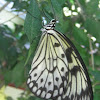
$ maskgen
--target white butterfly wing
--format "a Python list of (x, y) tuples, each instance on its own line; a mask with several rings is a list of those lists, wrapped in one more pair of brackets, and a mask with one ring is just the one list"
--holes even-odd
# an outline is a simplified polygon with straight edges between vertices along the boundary
[(32, 67), (29, 74), (28, 80), (27, 82), (28, 86), (34, 94), (41, 98), (47, 99), (60, 100), (92, 100), (92, 93), (91, 84), (89, 87), (90, 81), (85, 66), (79, 54), (69, 39), (65, 36), (54, 30), (48, 30), (47, 33), (42, 34), (42, 38), (41, 39), (35, 56), (32, 63)]

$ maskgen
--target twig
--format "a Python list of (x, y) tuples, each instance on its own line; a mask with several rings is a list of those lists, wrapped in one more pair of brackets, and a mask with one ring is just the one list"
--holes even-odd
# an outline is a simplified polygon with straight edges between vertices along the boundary
[(93, 70), (94, 70), (94, 56), (92, 52), (93, 50), (91, 38), (91, 36), (92, 35), (88, 34), (89, 39), (89, 43), (91, 55), (91, 62)]
[(95, 85), (100, 85), (100, 82), (97, 82), (93, 84), (93, 87), (97, 86)]
[(0, 23), (0, 25), (1, 25), (9, 21), (10, 21), (15, 18), (19, 16), (25, 14), (23, 13), (21, 14), (18, 15), (18, 14), (9, 19), (2, 23)]

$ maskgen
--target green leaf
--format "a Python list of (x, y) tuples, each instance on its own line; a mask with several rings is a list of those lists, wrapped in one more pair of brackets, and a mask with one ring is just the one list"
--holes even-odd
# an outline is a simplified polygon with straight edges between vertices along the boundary
[(94, 60), (95, 64), (99, 66), (100, 64), (100, 56), (99, 55), (95, 55), (94, 58)]
[(69, 0), (70, 3), (74, 4), (74, 0)]
[(24, 27), (25, 34), (27, 35), (30, 42), (32, 42), (33, 39), (41, 33), (40, 30), (42, 26), (41, 23), (42, 22), (41, 19), (40, 11), (37, 3), (37, 0), (31, 0), (27, 15), (26, 16)]
[(95, 12), (96, 19), (99, 20), (100, 20), (100, 10), (99, 10)]
[(31, 96), (27, 99), (30, 100), (43, 100), (45, 99), (41, 99), (35, 96)]
[(60, 21), (63, 19), (63, 7), (62, 6), (65, 2), (65, 0), (63, 0), (63, 2), (60, 0), (51, 0), (53, 8), (51, 9), (54, 9), (54, 12), (52, 13), (56, 14), (53, 16), (58, 18), (56, 19)]
[(85, 48), (83, 48), (77, 43), (75, 42), (77, 41), (73, 41), (74, 44), (78, 51), (84, 62), (87, 67), (89, 64), (89, 55)]
[(12, 66), (13, 68), (13, 66), (16, 62), (18, 55), (17, 51), (15, 46), (11, 46), (11, 48), (10, 46), (7, 52), (7, 59), (8, 63), (10, 66), (11, 67)]
[(98, 10), (98, 6), (99, 0), (91, 0), (87, 3), (86, 4), (86, 11), (89, 16), (89, 14), (93, 14)]
[(32, 43), (29, 50), (28, 55), (28, 56), (25, 62), (25, 67), (28, 62), (30, 58), (31, 55), (33, 59), (34, 55), (34, 54), (36, 50), (37, 44), (38, 46), (39, 39), (37, 37)]
[(100, 92), (96, 92), (95, 90), (94, 95), (94, 100), (99, 100), (100, 98)]
[(85, 21), (85, 25), (84, 25), (87, 30), (90, 34), (98, 39), (99, 42), (100, 40), (100, 22), (92, 19), (88, 19)]
[(62, 20), (63, 24), (59, 23), (57, 23), (55, 29), (63, 34), (64, 34), (68, 31), (69, 25), (69, 21), (66, 21)]
[[(0, 60), (4, 60), (6, 58), (7, 59), (9, 54), (12, 52), (9, 52), (10, 48), (14, 46), (10, 46), (14, 43), (14, 40), (11, 38), (8, 37), (12, 37), (12, 32), (11, 31), (8, 27), (4, 26), (5, 27), (0, 27)], [(16, 55), (16, 51), (14, 51), (15, 53)], [(3, 33), (4, 33), (4, 34), (3, 35)], [(11, 34), (11, 35), (10, 36), (10, 34)], [(6, 41), (5, 42), (5, 40), (6, 40)], [(8, 48), (9, 48), (9, 49), (8, 50)], [(11, 55), (10, 56), (11, 58)]]
[(64, 5), (66, 0), (60, 1), (62, 0), (51, 0), (52, 4), (51, 8), (52, 7), (53, 7), (52, 10), (54, 9), (54, 11), (52, 11), (54, 18), (57, 18), (55, 19), (59, 21), (60, 22), (56, 24), (56, 28), (59, 32), (66, 33), (68, 29), (69, 25), (69, 21), (68, 20), (64, 20), (63, 8), (63, 4)]
[(17, 100), (27, 100), (27, 98), (22, 96), (20, 97), (18, 97)]
[(87, 35), (82, 29), (75, 27), (73, 29), (73, 35), (75, 39), (76, 42), (77, 40), (77, 44), (78, 42), (81, 46), (82, 45), (89, 47), (88, 43), (88, 39)]
[(17, 86), (18, 86), (22, 85), (25, 80), (24, 73), (25, 69), (24, 66), (24, 62), (22, 61), (18, 63), (14, 68), (12, 72), (12, 83), (13, 83)]
[(85, 9), (86, 5), (86, 1), (84, 0), (79, 0), (78, 2), (80, 3), (83, 9)]
[(96, 85), (95, 88), (95, 90), (100, 90), (100, 85)]
[[(16, 25), (14, 34), (13, 35), (17, 36), (22, 30), (23, 26), (21, 25)], [(17, 37), (20, 38), (22, 36)]]
[(13, 100), (13, 98), (9, 96), (8, 97), (7, 95), (6, 100)]
[(91, 71), (91, 73), (94, 77), (95, 80), (100, 81), (100, 71), (94, 70), (96, 71)]
[(7, 86), (10, 82), (11, 84), (12, 78), (12, 71), (11, 70), (7, 70), (4, 74), (5, 83)]
[[(27, 9), (28, 3), (29, 2), (24, 1), (20, 0), (22, 1), (16, 0), (14, 0), (14, 4), (12, 8), (17, 8), (15, 9), (20, 11), (24, 9)], [(8, 0), (11, 1), (13, 0)]]

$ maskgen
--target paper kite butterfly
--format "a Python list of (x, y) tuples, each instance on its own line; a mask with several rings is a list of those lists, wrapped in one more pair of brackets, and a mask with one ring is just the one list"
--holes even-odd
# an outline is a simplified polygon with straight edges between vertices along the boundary
[(93, 100), (93, 96), (91, 84), (89, 76), (87, 72), (87, 70), (83, 61), (75, 47), (72, 43), (66, 36), (59, 32), (54, 29), (56, 21), (55, 19), (52, 19), (49, 24), (45, 25), (41, 31), (42, 31), (42, 35), (32, 63), (27, 82), (28, 87), (29, 87), (33, 94), (39, 97), (47, 100), (51, 99), (52, 100)]

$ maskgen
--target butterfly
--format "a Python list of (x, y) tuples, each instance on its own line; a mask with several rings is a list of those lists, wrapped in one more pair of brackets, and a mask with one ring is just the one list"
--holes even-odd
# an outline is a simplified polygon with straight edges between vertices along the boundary
[(89, 76), (86, 68), (84, 63), (77, 50), (71, 41), (63, 34), (59, 32), (54, 29), (55, 28), (56, 20), (54, 19), (52, 19), (49, 24), (45, 25), (41, 30), (42, 31), (42, 35), (34, 57), (32, 63), (27, 82), (27, 84), (32, 93), (37, 96), (44, 99), (61, 100), (93, 100), (93, 96), (91, 84)]

